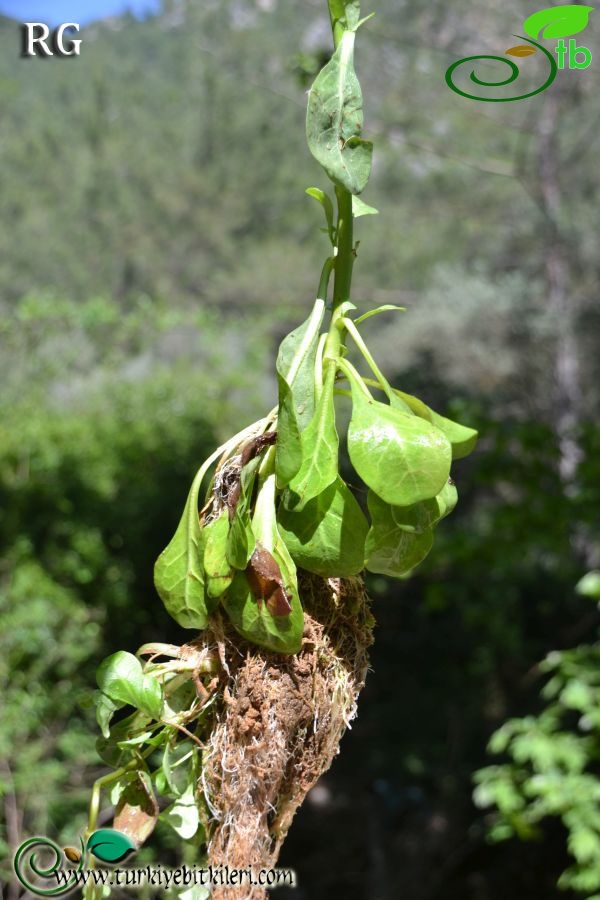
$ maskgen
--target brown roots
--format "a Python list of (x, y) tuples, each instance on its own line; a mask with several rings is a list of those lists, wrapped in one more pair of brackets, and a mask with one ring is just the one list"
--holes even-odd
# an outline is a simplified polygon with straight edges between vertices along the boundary
[[(325, 580), (299, 571), (299, 589), (305, 612), (305, 627), (302, 649), (297, 655), (285, 656), (266, 652), (242, 640), (225, 618), (216, 617), (211, 632), (204, 633), (202, 643), (218, 647), (223, 667), (221, 697), (204, 757), (202, 778), (198, 787), (208, 810), (208, 862), (214, 866), (256, 870), (274, 866), (296, 810), (338, 752), (340, 739), (356, 712), (356, 701), (366, 676), (373, 623), (361, 578)], [(267, 896), (265, 889), (246, 886), (214, 888), (213, 897), (219, 900), (258, 900)]]

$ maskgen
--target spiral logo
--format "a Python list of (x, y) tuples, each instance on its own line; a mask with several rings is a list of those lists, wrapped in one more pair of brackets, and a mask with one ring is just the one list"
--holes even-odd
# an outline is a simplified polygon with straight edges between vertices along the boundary
[[(77, 880), (76, 876), (72, 875), (65, 884), (57, 884), (56, 873), (61, 871), (65, 855), (70, 862), (69, 869), (73, 871), (73, 863), (78, 856), (79, 865), (77, 872), (81, 872), (84, 864), (84, 845), (81, 839), (81, 852), (72, 848), (68, 848), (63, 852), (59, 845), (47, 837), (32, 837), (21, 845), (15, 855), (13, 864), (15, 873), (21, 884), (34, 894), (41, 896), (57, 896), (68, 893), (75, 887)], [(54, 880), (54, 886), (45, 888), (39, 884), (39, 878), (43, 881)], [(45, 858), (45, 862), (40, 862), (39, 856)]]
[[(493, 98), (487, 98), (468, 93), (462, 90), (454, 84), (453, 77), (455, 70), (463, 64), (480, 60), (493, 61), (499, 61), (510, 68), (511, 73), (506, 79), (498, 81), (486, 81), (481, 79), (476, 75), (475, 70), (470, 71), (470, 79), (477, 85), (487, 87), (501, 87), (515, 82), (519, 75), (519, 68), (513, 61), (501, 56), (485, 55), (477, 55), (461, 59), (452, 64), (446, 71), (445, 79), (448, 86), (456, 93), (469, 99), (487, 102), (507, 102), (524, 99), (540, 93), (550, 86), (557, 74), (557, 63), (553, 56), (546, 48), (532, 40), (518, 35), (514, 36), (526, 41), (535, 48), (541, 50), (548, 60), (550, 65), (550, 70), (546, 81), (537, 89), (515, 97)], [(512, 48), (513, 52), (522, 48)], [(517, 55), (530, 55), (523, 52)]]
[[(463, 97), (482, 102), (509, 102), (525, 99), (536, 95), (547, 89), (555, 79), (558, 69), (564, 68), (567, 59), (569, 68), (584, 69), (591, 63), (592, 55), (588, 49), (577, 45), (575, 40), (569, 40), (568, 47), (562, 39), (581, 32), (587, 25), (589, 14), (594, 8), (573, 4), (568, 4), (547, 9), (534, 13), (524, 21), (523, 30), (529, 37), (512, 35), (528, 43), (506, 49), (504, 56), (484, 55), (474, 55), (456, 61), (447, 70), (445, 74), (446, 83), (451, 90)], [(505, 56), (529, 57), (539, 51), (545, 56), (549, 64), (549, 72), (543, 84), (539, 87), (516, 96), (502, 97), (486, 97), (471, 93), (459, 87), (454, 80), (457, 69), (465, 64), (475, 63), (481, 60), (499, 62), (507, 66), (510, 73), (507, 78), (491, 81), (485, 80), (478, 76), (474, 67), (470, 73), (470, 79), (476, 86), (488, 88), (500, 88), (511, 84), (516, 81), (520, 73), (517, 64)], [(560, 38), (552, 53), (535, 39), (541, 37), (545, 39)]]

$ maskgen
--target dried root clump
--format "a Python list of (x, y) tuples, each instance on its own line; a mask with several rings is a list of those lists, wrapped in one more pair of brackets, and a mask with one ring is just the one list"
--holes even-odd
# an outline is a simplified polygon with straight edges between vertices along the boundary
[[(204, 755), (201, 791), (211, 816), (208, 823), (208, 861), (214, 866), (256, 870), (274, 866), (296, 810), (338, 752), (340, 739), (356, 712), (356, 701), (365, 679), (368, 663), (367, 649), (372, 641), (372, 619), (361, 579), (323, 579), (299, 571), (299, 587), (305, 611), (305, 626), (302, 649), (297, 655), (285, 656), (266, 652), (242, 640), (225, 618), (216, 617), (206, 643), (218, 646), (222, 665), (222, 699)], [(264, 889), (246, 885), (242, 887), (218, 887), (212, 895), (220, 900), (257, 900), (266, 896)]]

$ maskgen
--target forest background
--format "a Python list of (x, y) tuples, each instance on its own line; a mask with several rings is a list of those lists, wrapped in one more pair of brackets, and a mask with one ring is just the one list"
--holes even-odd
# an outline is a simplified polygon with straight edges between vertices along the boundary
[[(481, 104), (452, 94), (443, 81), (451, 61), (475, 53), (503, 53), (532, 9), (519, 3), (378, 1), (375, 18), (361, 29), (357, 65), (365, 97), (366, 133), (375, 140), (375, 169), (364, 199), (381, 211), (356, 223), (360, 243), (353, 298), (363, 309), (383, 302), (407, 306), (407, 311), (367, 322), (369, 344), (392, 382), (481, 432), (477, 452), (454, 467), (460, 506), (439, 530), (431, 556), (408, 582), (367, 579), (378, 627), (368, 682), (339, 757), (298, 814), (281, 860), (299, 873), (295, 900), (344, 896), (352, 900), (495, 900), (593, 896), (600, 888), (600, 820), (589, 799), (599, 797), (600, 713), (595, 587), (575, 588), (600, 563), (598, 221), (599, 64), (562, 72), (547, 92), (519, 103)], [(47, 834), (70, 844), (83, 826), (90, 785), (103, 771), (94, 747), (98, 733), (91, 704), (96, 665), (111, 651), (158, 639), (180, 643), (186, 634), (168, 618), (152, 586), (152, 564), (174, 529), (194, 470), (215, 444), (268, 410), (275, 402), (274, 358), (280, 338), (307, 315), (327, 248), (317, 208), (303, 190), (324, 180), (304, 144), (306, 89), (331, 50), (324, 0), (165, 0), (159, 14), (140, 20), (127, 15), (86, 26), (80, 58), (22, 60), (16, 22), (0, 19), (0, 375), (2, 410), (0, 425), (0, 848), (7, 900), (22, 896), (10, 881), (9, 855), (30, 834)], [(181, 856), (179, 840), (163, 828), (137, 858), (174, 864)], [(552, 665), (559, 715), (540, 693)], [(595, 51), (594, 13), (580, 42)], [(495, 739), (496, 758), (485, 750), (491, 734), (517, 716)]]

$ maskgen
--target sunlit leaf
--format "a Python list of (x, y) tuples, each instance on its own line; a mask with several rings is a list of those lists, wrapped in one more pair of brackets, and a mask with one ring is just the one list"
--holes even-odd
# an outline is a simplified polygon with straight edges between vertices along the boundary
[(307, 139), (310, 150), (332, 180), (353, 194), (359, 194), (367, 184), (371, 169), (372, 143), (362, 139), (363, 105), (361, 89), (353, 67), (354, 44), (355, 34), (350, 31), (345, 31), (332, 58), (317, 76), (309, 93), (306, 126)]
[(179, 836), (185, 840), (189, 840), (197, 833), (200, 822), (199, 821), (198, 805), (194, 795), (194, 785), (190, 784), (179, 798), (169, 807), (162, 813), (161, 817)]
[[(204, 565), (207, 597), (212, 600), (221, 596), (225, 591), (231, 582), (232, 577), (231, 566), (227, 558), (227, 551), (229, 531), (230, 530), (228, 509), (224, 508), (216, 519), (212, 520), (204, 529), (205, 534), (204, 549)], [(213, 604), (207, 600), (207, 609), (210, 611)]]
[(134, 655), (124, 651), (118, 651), (102, 661), (97, 671), (97, 682), (100, 690), (112, 700), (125, 704), (130, 704), (155, 719), (160, 717), (163, 701), (161, 686), (157, 680), (150, 675), (144, 675), (140, 661)]
[(353, 380), (352, 385), (352, 416), (348, 430), (348, 449), (351, 461), (358, 474), (373, 491), (386, 502), (394, 505), (405, 506), (435, 497), (448, 481), (451, 458), (451, 446), (445, 435), (428, 421), (378, 402), (366, 396)]
[(336, 478), (338, 471), (338, 450), (339, 442), (335, 422), (335, 412), (333, 394), (336, 367), (333, 359), (329, 365), (320, 400), (313, 417), (301, 436), (302, 454), (302, 464), (298, 472), (289, 483), (290, 499), (289, 506), (299, 509), (307, 502), (325, 490)]
[(276, 363), (279, 392), (276, 455), (276, 470), (278, 487), (285, 487), (301, 467), (302, 461), (301, 430), (307, 426), (313, 416), (315, 407), (314, 388), (314, 368), (320, 327), (323, 317), (325, 306), (323, 299), (319, 298), (307, 320), (300, 326), (285, 337), (280, 346)]
[(391, 304), (385, 304), (366, 312), (355, 319), (353, 324), (357, 325), (371, 317), (388, 311), (406, 311), (405, 307), (403, 307)]
[(379, 211), (374, 207), (370, 206), (363, 201), (360, 197), (353, 195), (352, 198), (352, 214), (355, 219), (365, 215), (371, 215), (378, 214)]

